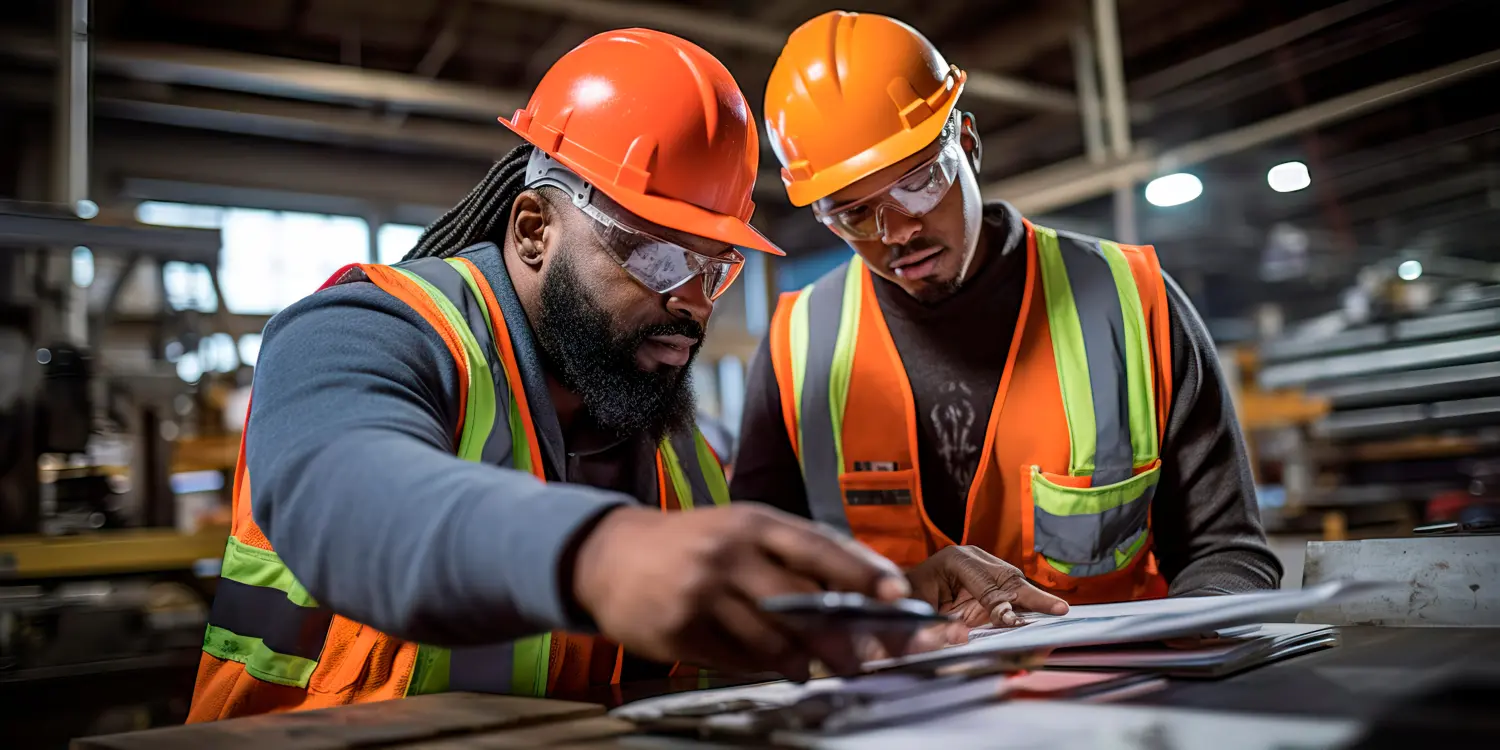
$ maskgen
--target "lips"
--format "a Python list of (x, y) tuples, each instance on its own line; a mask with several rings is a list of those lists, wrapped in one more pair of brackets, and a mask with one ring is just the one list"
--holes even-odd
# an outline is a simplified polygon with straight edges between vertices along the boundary
[(926, 278), (936, 272), (938, 261), (938, 256), (946, 249), (940, 245), (908, 254), (891, 262), (889, 267), (894, 274), (909, 281), (918, 281)]
[(691, 358), (693, 346), (698, 343), (698, 339), (678, 334), (649, 336), (642, 345), (643, 353), (661, 364), (676, 367), (685, 366)]

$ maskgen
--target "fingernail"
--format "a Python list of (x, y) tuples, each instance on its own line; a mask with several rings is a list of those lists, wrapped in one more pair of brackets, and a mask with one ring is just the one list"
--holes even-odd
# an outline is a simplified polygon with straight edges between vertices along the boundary
[(904, 598), (910, 595), (911, 591), (909, 582), (904, 577), (896, 576), (889, 576), (882, 579), (878, 584), (876, 590), (877, 597), (886, 601)]
[(1052, 606), (1051, 613), (1055, 615), (1061, 615), (1066, 614), (1069, 609), (1069, 605), (1065, 602), (1059, 601)]
[(1013, 626), (1019, 623), (1019, 618), (1012, 612), (1006, 612), (1002, 617), (1003, 624), (1007, 626)]

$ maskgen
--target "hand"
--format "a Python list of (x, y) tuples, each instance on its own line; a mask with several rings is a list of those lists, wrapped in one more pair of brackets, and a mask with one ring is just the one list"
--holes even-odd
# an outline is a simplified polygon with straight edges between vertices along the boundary
[(908, 572), (914, 597), (927, 601), (941, 612), (958, 614), (957, 625), (944, 633), (950, 642), (964, 642), (969, 628), (990, 624), (1008, 627), (1021, 624), (1013, 608), (1058, 615), (1066, 613), (1069, 607), (1063, 600), (1033, 586), (1017, 568), (975, 546), (952, 546), (942, 549)]
[(852, 636), (800, 638), (757, 607), (761, 597), (829, 590), (862, 593), (888, 602), (909, 595), (909, 583), (896, 566), (862, 545), (792, 516), (751, 504), (667, 514), (630, 506), (609, 512), (580, 544), (575, 560), (572, 587), (576, 602), (594, 618), (602, 634), (641, 656), (664, 662), (683, 661), (703, 666), (750, 672), (773, 669), (794, 680), (808, 679), (811, 659), (817, 659), (838, 674), (854, 674), (861, 664)]

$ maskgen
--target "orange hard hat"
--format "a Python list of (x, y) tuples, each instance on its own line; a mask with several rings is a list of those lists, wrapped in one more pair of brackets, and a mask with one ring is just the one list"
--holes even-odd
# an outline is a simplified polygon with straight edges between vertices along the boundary
[(804, 207), (922, 150), (938, 138), (961, 93), (967, 75), (949, 63), (921, 33), (903, 22), (881, 15), (831, 11), (811, 19), (792, 32), (770, 76), (765, 95), (765, 115), (772, 146), (783, 167), (782, 176), (791, 204)]
[(499, 122), (576, 173), (628, 211), (655, 224), (726, 243), (781, 255), (782, 251), (748, 224), (754, 208), (751, 196), (758, 169), (759, 139), (749, 105), (729, 71), (707, 51), (679, 37), (645, 28), (604, 32), (583, 42), (554, 63), (533, 92), (526, 108)]

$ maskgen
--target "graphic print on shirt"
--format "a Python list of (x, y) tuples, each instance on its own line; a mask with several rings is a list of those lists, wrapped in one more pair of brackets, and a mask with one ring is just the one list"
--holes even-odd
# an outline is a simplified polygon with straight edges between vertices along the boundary
[(966, 491), (977, 470), (984, 435), (976, 430), (977, 416), (972, 397), (974, 391), (964, 382), (948, 382), (938, 387), (934, 405), (928, 412), (936, 449), (956, 487), (961, 491)]

